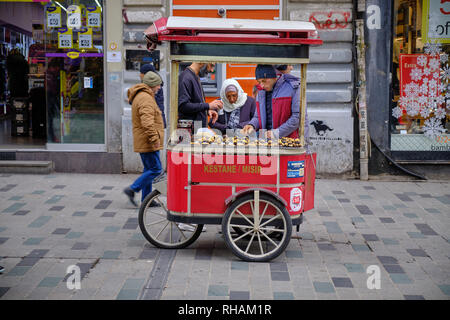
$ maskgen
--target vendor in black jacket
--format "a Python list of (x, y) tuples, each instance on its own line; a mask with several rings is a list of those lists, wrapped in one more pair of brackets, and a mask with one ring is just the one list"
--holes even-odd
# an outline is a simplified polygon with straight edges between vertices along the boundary
[(211, 63), (206, 64), (204, 63), (198, 63), (194, 62), (181, 73), (179, 77), (178, 107), (179, 115), (179, 119), (187, 120), (202, 121), (202, 127), (206, 127), (208, 122), (206, 117), (210, 116), (212, 123), (216, 121), (218, 117), (217, 111), (223, 107), (222, 101), (218, 100), (215, 100), (209, 103), (205, 103), (205, 98), (202, 86), (200, 80), (200, 76), (205, 76), (206, 74), (214, 71), (215, 65)]

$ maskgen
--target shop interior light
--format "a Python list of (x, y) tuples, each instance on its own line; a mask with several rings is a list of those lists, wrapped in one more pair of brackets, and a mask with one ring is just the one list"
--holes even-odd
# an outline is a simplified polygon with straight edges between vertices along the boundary
[(96, 3), (102, 12), (102, 7), (99, 3), (98, 0), (95, 0)]
[(57, 1), (53, 1), (53, 3), (54, 3), (60, 7), (66, 12), (67, 12), (66, 8), (63, 6)]

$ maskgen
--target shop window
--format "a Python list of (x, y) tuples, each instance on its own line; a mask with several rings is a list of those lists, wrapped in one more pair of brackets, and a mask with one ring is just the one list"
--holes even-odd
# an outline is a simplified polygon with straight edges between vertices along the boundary
[(103, 0), (65, 0), (51, 2), (45, 8), (44, 41), (43, 50), (36, 50), (38, 55), (43, 52), (46, 69), (46, 92), (48, 127), (48, 133), (47, 138), (49, 143), (96, 144), (105, 144), (104, 81), (103, 16)]
[(392, 86), (393, 98), (391, 109), (391, 151), (424, 151), (429, 152), (450, 151), (450, 116), (447, 102), (450, 98), (449, 84), (450, 80), (449, 58), (450, 50), (450, 23), (448, 18), (450, 13), (450, 1), (432, 0), (394, 0), (393, 59)]
[(144, 50), (134, 50), (126, 49), (126, 70), (130, 70), (139, 71), (142, 65), (147, 64), (152, 64), (158, 72), (160, 69), (160, 50), (155, 50), (151, 52)]

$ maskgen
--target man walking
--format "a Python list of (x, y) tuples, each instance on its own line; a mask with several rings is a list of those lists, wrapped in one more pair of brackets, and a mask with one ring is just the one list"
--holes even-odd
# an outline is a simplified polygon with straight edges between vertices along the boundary
[[(161, 112), (155, 101), (155, 95), (160, 89), (162, 81), (159, 75), (150, 71), (145, 74), (141, 83), (131, 87), (128, 91), (128, 98), (132, 108), (133, 143), (134, 151), (139, 153), (144, 167), (144, 172), (135, 182), (128, 187), (124, 189), (124, 193), (126, 194), (133, 205), (137, 206), (134, 197), (135, 193), (142, 190), (141, 201), (143, 202), (146, 196), (152, 192), (152, 180), (161, 173), (162, 169), (160, 159), (159, 150), (163, 149), (164, 133), (164, 126)], [(152, 202), (151, 206), (158, 206), (158, 204)]]
[[(155, 94), (155, 99), (157, 104), (161, 111), (163, 119), (164, 124), (164, 128), (166, 128), (166, 120), (165, 115), (164, 100), (163, 83), (161, 83), (161, 87), (159, 91)], [(142, 81), (144, 76), (147, 72), (151, 71), (155, 73), (157, 73), (155, 67), (151, 64), (145, 64), (141, 66), (140, 71), (140, 78), (142, 83)]]

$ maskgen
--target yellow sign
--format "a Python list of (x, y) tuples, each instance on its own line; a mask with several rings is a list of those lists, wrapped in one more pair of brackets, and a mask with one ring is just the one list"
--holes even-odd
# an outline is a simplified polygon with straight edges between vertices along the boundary
[(59, 29), (58, 30), (58, 48), (63, 49), (68, 49), (73, 47), (73, 34), (71, 29), (65, 28), (61, 28)]
[(87, 21), (87, 27), (96, 28), (100, 28), (101, 26), (101, 8), (96, 6), (88, 6), (86, 7)]
[(81, 28), (82, 24), (82, 10), (80, 6), (74, 5), (70, 5), (67, 9), (67, 28), (72, 29), (77, 29)]
[(79, 52), (73, 51), (71, 51), (67, 53), (67, 57), (72, 58), (70, 59), (75, 59), (79, 58)]
[(93, 46), (92, 28), (85, 28), (83, 27), (78, 34), (78, 48), (81, 49), (85, 49), (92, 48)]
[(113, 42), (110, 42), (109, 46), (110, 50), (117, 50), (118, 46), (116, 42), (112, 41)]
[(47, 6), (46, 9), (46, 16), (47, 28), (59, 28), (62, 26), (61, 23), (61, 8), (57, 6)]
[(427, 0), (423, 0), (422, 19), (422, 39), (423, 43), (431, 42), (434, 43), (450, 43), (450, 1)]

